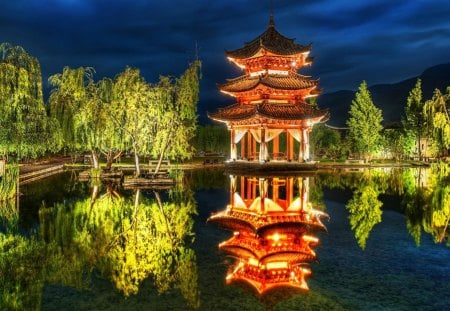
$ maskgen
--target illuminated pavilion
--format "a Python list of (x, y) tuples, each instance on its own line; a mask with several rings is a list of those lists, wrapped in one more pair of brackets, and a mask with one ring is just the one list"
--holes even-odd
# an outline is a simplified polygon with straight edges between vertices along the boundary
[(236, 259), (229, 271), (226, 280), (227, 284), (232, 283), (243, 283), (250, 286), (261, 297), (273, 292), (281, 288), (299, 292), (303, 292), (309, 289), (305, 279), (311, 275), (309, 263), (318, 259), (313, 248), (320, 242), (314, 233), (327, 230), (320, 219), (329, 216), (325, 213), (313, 208), (309, 198), (309, 177), (264, 177), (230, 176), (230, 203), (225, 210), (213, 214), (208, 220), (225, 229), (233, 232), (233, 236), (219, 245), (220, 249)]
[[(219, 85), (220, 91), (235, 98), (236, 103), (208, 114), (209, 118), (226, 124), (231, 135), (230, 159), (258, 160), (262, 163), (273, 160), (306, 162), (310, 161), (309, 142), (309, 134), (315, 124), (328, 120), (329, 116), (328, 111), (319, 109), (307, 102), (307, 98), (314, 97), (319, 94), (318, 81), (297, 73), (300, 68), (311, 64), (313, 60), (309, 55), (311, 49), (310, 45), (305, 46), (294, 43), (294, 39), (286, 38), (276, 30), (272, 15), (267, 30), (255, 39), (247, 43), (241, 48), (231, 51), (226, 51), (226, 58), (243, 70), (244, 74)], [(280, 150), (280, 138), (285, 142), (285, 150)], [(298, 154), (294, 153), (295, 148), (294, 144), (298, 145)]]

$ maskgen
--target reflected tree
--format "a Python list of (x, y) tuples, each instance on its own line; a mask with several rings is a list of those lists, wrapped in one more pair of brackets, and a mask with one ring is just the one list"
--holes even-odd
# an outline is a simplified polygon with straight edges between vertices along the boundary
[(374, 226), (381, 221), (382, 212), (381, 208), (383, 204), (379, 199), (380, 189), (377, 183), (371, 178), (365, 180), (361, 180), (360, 186), (356, 188), (351, 199), (346, 205), (349, 212), (349, 218), (351, 227), (355, 234), (359, 246), (363, 249), (365, 249), (368, 237)]

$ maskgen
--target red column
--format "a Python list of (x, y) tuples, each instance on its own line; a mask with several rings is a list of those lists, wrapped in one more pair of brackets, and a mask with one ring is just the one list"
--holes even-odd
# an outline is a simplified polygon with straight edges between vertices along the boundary
[(245, 134), (242, 138), (240, 142), (240, 146), (241, 150), (240, 155), (241, 159), (244, 159), (245, 157), (246, 146), (245, 142), (246, 144), (245, 136), (245, 135), (249, 135), (247, 134), (249, 133)]
[(252, 135), (250, 131), (248, 131), (246, 135), (247, 135), (247, 157), (248, 159), (252, 158), (252, 137), (253, 139)]
[(232, 160), (236, 160), (237, 155), (236, 148), (236, 144), (234, 143), (235, 137), (235, 131), (232, 127), (232, 129), (230, 129), (230, 136), (231, 134), (230, 141), (231, 139), (230, 146), (230, 159)]
[[(273, 157), (278, 157), (279, 149), (279, 136), (276, 136), (273, 140), (272, 147), (273, 145), (272, 151), (274, 155), (275, 156)], [(278, 158), (274, 158), (276, 159)]]

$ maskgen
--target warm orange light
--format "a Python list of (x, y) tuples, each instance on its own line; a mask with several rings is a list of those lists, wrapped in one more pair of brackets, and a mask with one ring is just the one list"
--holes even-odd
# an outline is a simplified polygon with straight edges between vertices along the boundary
[(318, 243), (319, 241), (320, 240), (316, 237), (308, 235), (303, 235), (302, 239), (306, 242)]

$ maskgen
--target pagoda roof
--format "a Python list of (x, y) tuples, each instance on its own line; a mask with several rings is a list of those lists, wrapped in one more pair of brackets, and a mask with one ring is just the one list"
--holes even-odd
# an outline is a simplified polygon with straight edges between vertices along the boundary
[(257, 86), (262, 85), (275, 89), (290, 90), (298, 90), (316, 87), (318, 84), (318, 80), (311, 80), (309, 76), (305, 76), (294, 72), (290, 72), (286, 75), (278, 74), (267, 74), (256, 76), (249, 76), (245, 75), (232, 79), (228, 79), (226, 83), (218, 85), (221, 90), (227, 92), (245, 92), (256, 88)]
[(208, 113), (208, 116), (212, 119), (223, 121), (238, 121), (248, 119), (259, 116), (261, 116), (273, 119), (284, 120), (304, 120), (312, 118), (328, 118), (329, 113), (328, 110), (318, 109), (308, 104), (294, 104), (265, 103), (261, 104), (234, 104), (220, 109), (214, 113)]
[(279, 33), (275, 28), (275, 24), (272, 16), (271, 15), (269, 25), (266, 31), (253, 40), (245, 43), (244, 47), (231, 51), (226, 51), (226, 56), (235, 59), (244, 59), (252, 57), (262, 49), (264, 49), (274, 54), (281, 55), (290, 55), (308, 52), (311, 50), (311, 45), (304, 46), (294, 43), (295, 39), (288, 38)]
[(284, 233), (301, 233), (319, 231), (326, 231), (326, 228), (320, 220), (321, 214), (315, 214), (308, 218), (306, 213), (300, 213), (292, 215), (285, 215), (281, 214), (277, 215), (265, 216), (250, 212), (238, 211), (231, 209), (227, 209), (227, 210), (219, 212), (209, 217), (207, 222), (212, 222), (227, 230), (253, 232), (257, 234), (267, 234), (271, 232), (278, 232), (281, 227)]

